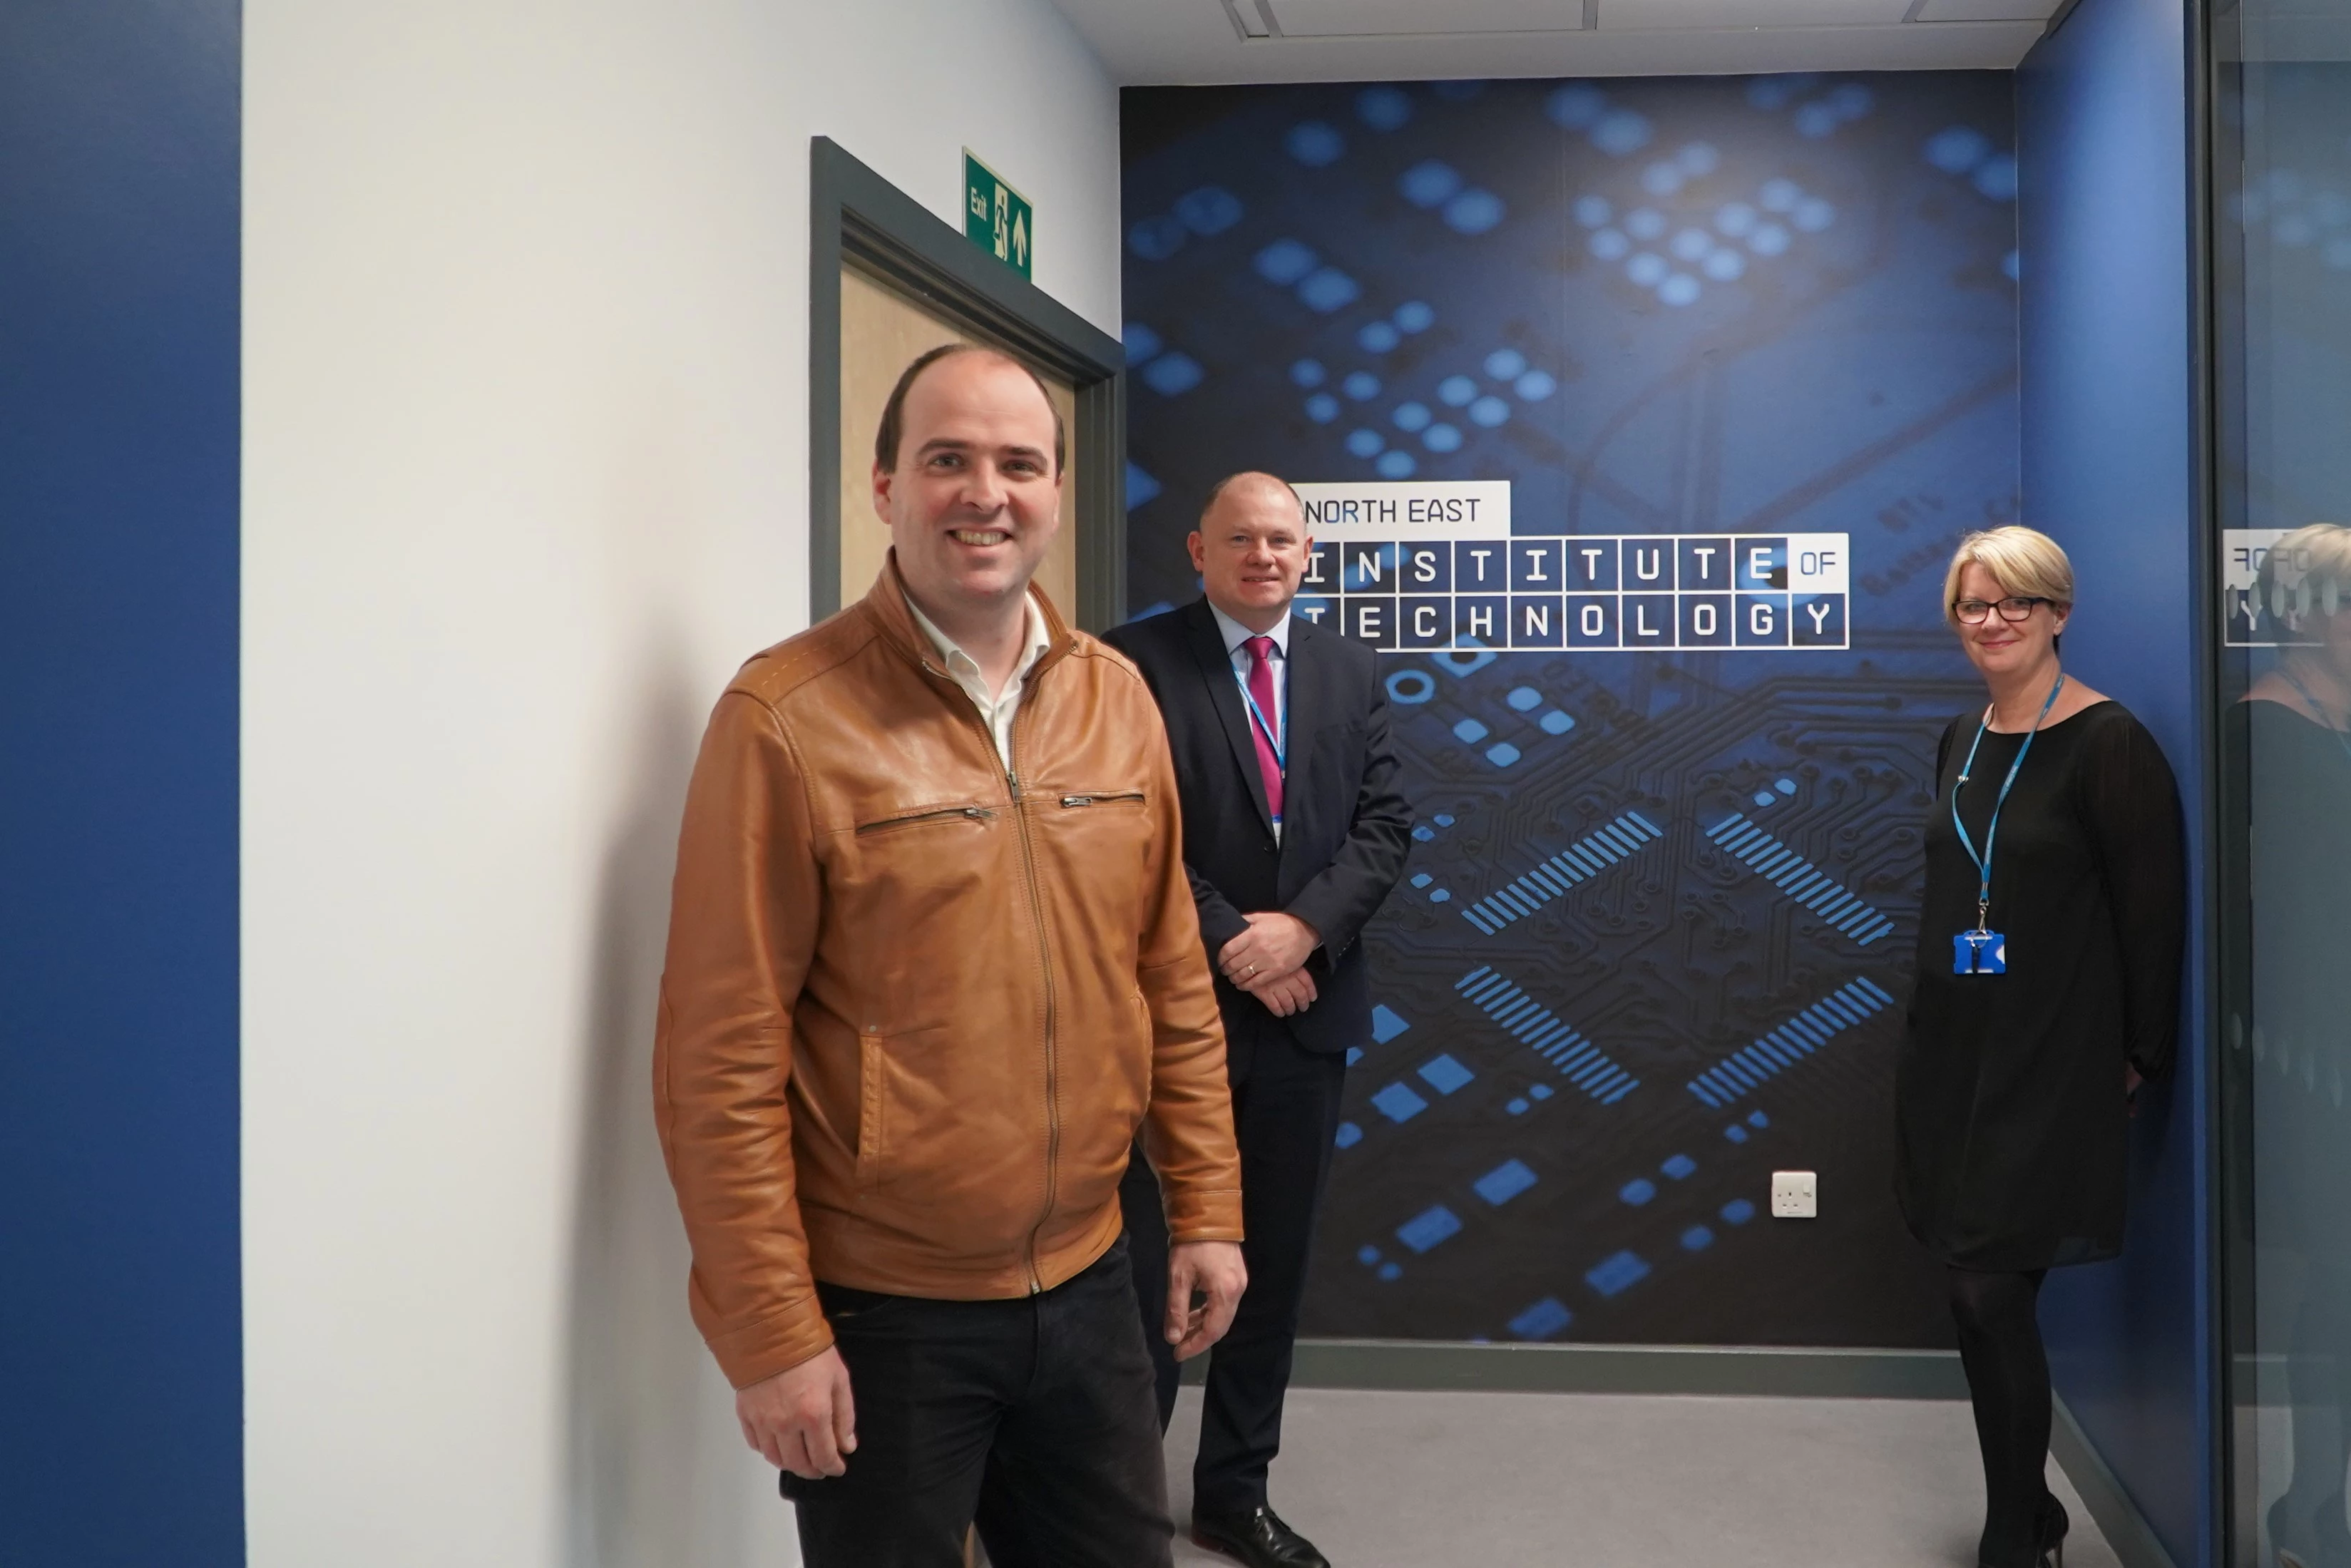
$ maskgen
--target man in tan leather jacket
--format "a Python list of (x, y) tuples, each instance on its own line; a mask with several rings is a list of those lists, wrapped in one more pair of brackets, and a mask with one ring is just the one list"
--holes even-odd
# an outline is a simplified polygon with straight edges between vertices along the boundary
[(864, 601), (746, 664), (716, 707), (695, 767), (682, 831), (653, 1071), (658, 1128), (691, 1240), (693, 1315), (733, 1385), (745, 1437), (781, 1469), (810, 1568), (951, 1567), (974, 1521), (998, 1566), (1167, 1564), (1172, 1548), (1153, 1385), (1123, 1240), (1118, 1186), (1138, 1126), (1162, 1186), (1172, 1239), (1167, 1337), (1195, 1354), (1224, 1333), (1244, 1283), (1238, 1177), (1218, 1012), (1183, 862), (1173, 768), (1154, 698), (1130, 664), (1061, 620), (1029, 582), (1058, 527), (1063, 433), (1040, 382), (1018, 363), (988, 350), (935, 350), (907, 368), (876, 438), (874, 504), (893, 535), (891, 560)]

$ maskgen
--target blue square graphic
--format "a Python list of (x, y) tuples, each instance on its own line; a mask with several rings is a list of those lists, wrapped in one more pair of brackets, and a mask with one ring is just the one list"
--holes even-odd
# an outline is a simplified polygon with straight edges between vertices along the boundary
[(1433, 1207), (1399, 1227), (1395, 1233), (1398, 1239), (1416, 1253), (1425, 1253), (1463, 1229), (1462, 1221), (1448, 1208), (1440, 1204)]
[(1448, 597), (1407, 595), (1399, 601), (1397, 646), (1407, 649), (1433, 649), (1449, 647), (1453, 640), (1453, 601)]
[(1395, 593), (1399, 589), (1401, 546), (1394, 542), (1349, 542), (1341, 547), (1341, 585), (1345, 593)]
[(1619, 586), (1618, 565), (1618, 542), (1612, 538), (1570, 538), (1564, 541), (1563, 559), (1566, 589), (1570, 591), (1614, 591)]
[(1737, 643), (1743, 647), (1785, 647), (1789, 643), (1788, 596), (1782, 594), (1741, 594), (1737, 597), (1735, 610)]
[(1628, 538), (1623, 541), (1621, 551), (1621, 587), (1626, 591), (1670, 591), (1676, 587), (1677, 539), (1669, 538)]
[(1727, 593), (1731, 588), (1732, 558), (1729, 541), (1719, 538), (1683, 539), (1678, 546), (1677, 587), (1680, 591)]
[(1733, 603), (1729, 594), (1686, 594), (1677, 598), (1678, 625), (1678, 645), (1685, 648), (1732, 646), (1734, 633)]
[(1785, 538), (1740, 538), (1735, 541), (1737, 589), (1742, 591), (1785, 591), (1788, 587), (1788, 547)]
[(1392, 1082), (1370, 1096), (1374, 1106), (1393, 1122), (1403, 1123), (1428, 1108), (1426, 1099), (1401, 1082)]
[(1499, 593), (1506, 591), (1510, 583), (1509, 552), (1503, 540), (1458, 541), (1454, 546), (1454, 585), (1457, 593)]
[(1376, 648), (1394, 648), (1396, 644), (1397, 601), (1391, 597), (1360, 597), (1351, 594), (1343, 601), (1342, 632), (1345, 635)]
[(1568, 646), (1584, 648), (1614, 648), (1619, 646), (1619, 602), (1614, 596), (1587, 596), (1569, 595), (1565, 602)]
[(1573, 1312), (1555, 1298), (1546, 1298), (1531, 1305), (1510, 1320), (1508, 1326), (1512, 1335), (1524, 1340), (1542, 1340), (1558, 1333), (1573, 1322)]
[(1451, 1055), (1447, 1053), (1436, 1056), (1418, 1069), (1418, 1074), (1440, 1092), (1449, 1095), (1474, 1080), (1474, 1073)]
[(1489, 1205), (1500, 1206), (1534, 1185), (1538, 1179), (1534, 1172), (1520, 1160), (1513, 1158), (1486, 1174), (1473, 1184), (1474, 1190)]
[(1402, 591), (1406, 593), (1445, 594), (1452, 591), (1452, 547), (1441, 539), (1435, 542), (1405, 543), (1399, 569)]
[(1622, 646), (1668, 648), (1674, 645), (1677, 620), (1675, 596), (1669, 593), (1656, 594), (1628, 593), (1623, 597), (1621, 613)]
[(1508, 626), (1509, 601), (1505, 597), (1458, 595), (1454, 600), (1454, 636), (1457, 643), (1502, 644), (1505, 641)]
[(1510, 547), (1511, 586), (1514, 591), (1532, 593), (1558, 593), (1564, 586), (1560, 543), (1554, 539), (1512, 539)]
[(1846, 595), (1839, 593), (1795, 594), (1792, 599), (1790, 617), (1793, 646), (1839, 647), (1847, 643)]
[(1585, 1277), (1588, 1283), (1604, 1296), (1613, 1297), (1637, 1282), (1651, 1271), (1650, 1265), (1628, 1249), (1617, 1252), (1587, 1272)]
[(1385, 1004), (1382, 1003), (1374, 1006), (1371, 1016), (1374, 1042), (1384, 1044), (1404, 1032), (1412, 1026), (1407, 1021)]
[(1514, 596), (1511, 601), (1510, 645), (1518, 650), (1562, 646), (1565, 619), (1563, 601), (1556, 596)]

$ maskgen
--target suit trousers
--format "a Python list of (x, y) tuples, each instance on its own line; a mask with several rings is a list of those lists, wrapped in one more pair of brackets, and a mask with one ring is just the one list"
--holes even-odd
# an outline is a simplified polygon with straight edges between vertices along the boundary
[(802, 1559), (811, 1568), (961, 1568), (966, 1531), (975, 1523), (995, 1568), (1170, 1568), (1173, 1539), (1160, 1436), (1153, 1425), (1152, 1366), (1138, 1330), (1126, 1248), (1116, 1244), (1081, 1275), (1040, 1294), (1002, 1301), (945, 1301), (874, 1293), (819, 1283), (819, 1295), (851, 1378), (858, 1445), (841, 1477), (809, 1480), (783, 1471), (780, 1490), (796, 1504)]
[[(1193, 1471), (1195, 1516), (1227, 1516), (1266, 1504), (1269, 1468), (1279, 1451), (1281, 1418), (1319, 1205), (1330, 1169), (1346, 1064), (1343, 1053), (1308, 1051), (1270, 1014), (1228, 1030), (1234, 1122), (1241, 1162), (1248, 1286), (1229, 1333), (1208, 1354), (1201, 1435)], [(1155, 1364), (1163, 1430), (1172, 1414), (1179, 1375), (1164, 1333), (1167, 1241), (1157, 1184), (1137, 1147), (1121, 1189), (1141, 1313)]]

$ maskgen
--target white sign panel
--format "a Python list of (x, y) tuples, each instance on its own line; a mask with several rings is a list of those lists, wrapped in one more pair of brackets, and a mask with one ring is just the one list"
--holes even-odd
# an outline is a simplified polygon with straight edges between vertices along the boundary
[(1507, 481), (1416, 482), (1300, 484), (1294, 486), (1305, 507), (1309, 533), (1319, 540), (1370, 539), (1395, 540), (1408, 537), (1435, 537), (1448, 539), (1504, 539), (1510, 534), (1510, 484)]
[(1504, 651), (1834, 650), (1850, 647), (1847, 534), (1511, 536), (1507, 483), (1301, 485), (1315, 547), (1295, 611), (1385, 652), (1473, 647)]

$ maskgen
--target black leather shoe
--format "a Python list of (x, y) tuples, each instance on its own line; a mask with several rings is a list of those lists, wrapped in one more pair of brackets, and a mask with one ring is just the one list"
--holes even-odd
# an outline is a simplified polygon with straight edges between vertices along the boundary
[(1311, 1543), (1288, 1526), (1269, 1506), (1259, 1506), (1244, 1513), (1217, 1516), (1193, 1515), (1191, 1536), (1196, 1544), (1237, 1559), (1251, 1568), (1331, 1568), (1328, 1561)]

